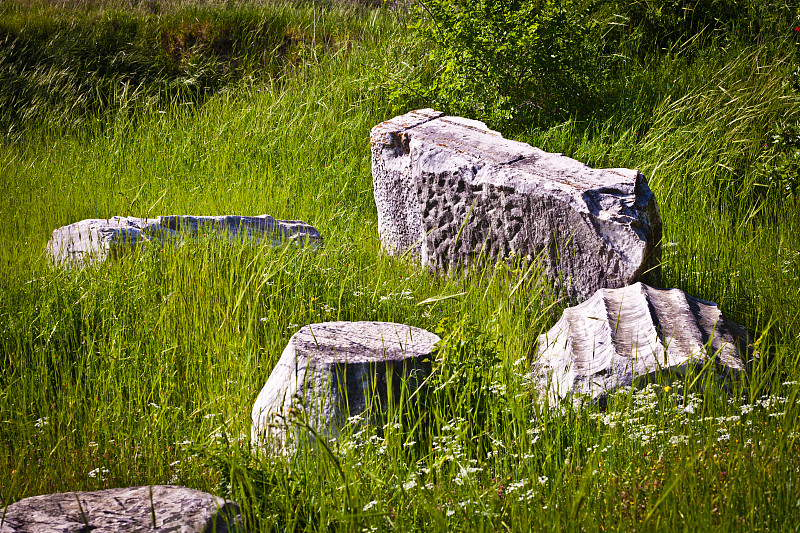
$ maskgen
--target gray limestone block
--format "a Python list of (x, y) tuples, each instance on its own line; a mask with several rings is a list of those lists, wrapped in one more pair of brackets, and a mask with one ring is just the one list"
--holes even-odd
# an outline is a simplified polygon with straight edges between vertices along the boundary
[(79, 266), (132, 250), (145, 243), (168, 241), (195, 241), (211, 235), (224, 235), (236, 239), (262, 241), (274, 243), (288, 242), (301, 246), (305, 244), (322, 244), (322, 236), (314, 227), (299, 221), (276, 219), (268, 215), (252, 216), (205, 216), (173, 215), (149, 219), (116, 216), (108, 219), (87, 219), (54, 230), (47, 247), (48, 253), (55, 263), (70, 266)]
[(291, 337), (278, 362), (256, 400), (252, 412), (252, 440), (267, 451), (285, 453), (295, 449), (299, 440), (313, 435), (304, 424), (309, 426), (318, 434), (335, 438), (349, 417), (361, 415), (369, 409), (379, 412), (400, 399), (413, 397), (431, 371), (431, 352), (440, 337), (425, 330), (401, 324), (382, 322), (328, 322), (304, 326)]
[(392, 255), (409, 257), (443, 272), (514, 256), (539, 261), (544, 271), (576, 301), (586, 299), (598, 289), (622, 287), (639, 280), (658, 285), (660, 272), (661, 220), (657, 202), (644, 176), (635, 170), (621, 168), (595, 169), (561, 154), (549, 153), (524, 143), (505, 139), (478, 121), (446, 116), (428, 108), (399, 116), (373, 127), (371, 134), (373, 186), (378, 213), (378, 229), (383, 248)]
[(583, 303), (565, 310), (556, 325), (538, 339), (538, 354), (532, 375), (534, 384), (542, 397), (553, 403), (570, 395), (577, 395), (601, 402), (610, 393), (622, 386), (631, 386), (668, 372), (683, 376), (691, 369), (711, 369), (725, 382), (745, 376), (750, 364), (757, 358), (745, 328), (728, 320), (714, 303), (693, 297), (678, 289), (657, 289), (641, 283), (620, 289), (601, 289)]
[(147, 532), (212, 533), (245, 532), (238, 505), (207, 493), (179, 486), (155, 485), (86, 492), (70, 492), (36, 496), (23, 499), (0, 510), (0, 533), (129, 533)]

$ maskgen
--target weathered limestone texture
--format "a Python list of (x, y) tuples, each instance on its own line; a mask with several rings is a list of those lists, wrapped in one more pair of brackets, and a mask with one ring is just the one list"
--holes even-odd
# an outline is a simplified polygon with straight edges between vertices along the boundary
[(540, 260), (545, 271), (562, 285), (573, 300), (584, 300), (601, 287), (617, 288), (642, 280), (657, 285), (659, 276), (661, 221), (657, 202), (642, 173), (629, 169), (595, 169), (560, 154), (549, 153), (520, 142), (509, 140), (477, 121), (447, 116), (427, 108), (396, 117), (374, 127), (371, 132), (372, 168), (379, 232), (383, 247), (391, 255), (411, 257), (442, 272), (475, 264), (479, 259), (494, 260), (511, 256)]
[(418, 390), (431, 370), (430, 352), (441, 338), (425, 330), (401, 324), (382, 322), (328, 322), (304, 326), (291, 337), (280, 359), (255, 402), (252, 412), (252, 438), (267, 450), (279, 453), (291, 451), (301, 438), (308, 435), (302, 424), (306, 423), (317, 433), (335, 438), (348, 417), (360, 415), (369, 408), (384, 409), (403, 395), (408, 398)]
[(48, 244), (48, 252), (55, 262), (70, 266), (79, 266), (95, 261), (103, 261), (108, 255), (134, 249), (145, 242), (169, 240), (176, 241), (183, 239), (196, 240), (205, 236), (227, 234), (235, 239), (262, 240), (278, 243), (287, 241), (301, 246), (306, 243), (322, 244), (322, 237), (314, 227), (299, 221), (279, 220), (267, 215), (250, 217), (242, 216), (190, 216), (174, 215), (147, 219), (117, 216), (107, 219), (87, 219), (55, 230)]
[(619, 289), (601, 289), (585, 302), (567, 309), (553, 328), (539, 337), (538, 357), (534, 367), (533, 377), (539, 392), (553, 403), (572, 394), (584, 396), (602, 402), (607, 394), (622, 386), (629, 386), (640, 380), (648, 380), (663, 372), (673, 372), (682, 376), (692, 367), (697, 371), (707, 364), (724, 380), (741, 377), (756, 356), (745, 328), (730, 321), (723, 316), (716, 304), (690, 296), (678, 289), (657, 289), (640, 283)]
[(66, 492), (26, 498), (7, 507), (0, 528), (0, 533), (127, 533), (149, 532), (212, 533), (245, 532), (238, 505), (207, 493), (183, 487), (164, 485), (130, 487), (88, 492)]

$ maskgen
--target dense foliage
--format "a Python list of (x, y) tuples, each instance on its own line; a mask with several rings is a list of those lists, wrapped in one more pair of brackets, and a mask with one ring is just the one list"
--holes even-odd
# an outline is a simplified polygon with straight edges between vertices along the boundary
[(780, 2), (751, 3), (738, 0), (716, 0), (705, 2), (670, 0), (620, 2), (613, 0), (522, 1), (512, 0), (418, 0), (415, 11), (417, 38), (430, 45), (430, 71), (420, 71), (417, 77), (397, 92), (400, 99), (420, 97), (453, 114), (471, 116), (503, 129), (554, 125), (570, 117), (586, 120), (606, 116), (624, 91), (631, 70), (665, 56), (693, 57), (702, 50), (723, 48), (739, 43), (784, 39), (793, 34), (798, 10)]
[(433, 99), (434, 105), (459, 115), (474, 117), (492, 124), (525, 123), (538, 118), (551, 121), (565, 118), (591, 105), (590, 101), (597, 91), (600, 73), (597, 63), (598, 53), (591, 40), (592, 24), (582, 0), (553, 1), (483, 0), (475, 1), (453, 0), (421, 0), (416, 13), (422, 18), (418, 27), (421, 40), (437, 44), (430, 51), (431, 60), (439, 69), (431, 82), (419, 80), (410, 88)]

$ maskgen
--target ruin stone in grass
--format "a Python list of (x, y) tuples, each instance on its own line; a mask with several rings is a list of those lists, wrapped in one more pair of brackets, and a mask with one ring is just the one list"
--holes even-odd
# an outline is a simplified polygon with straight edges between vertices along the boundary
[(690, 296), (678, 289), (656, 289), (640, 282), (624, 288), (599, 290), (587, 301), (565, 310), (554, 327), (539, 337), (538, 356), (534, 367), (533, 378), (541, 397), (554, 403), (573, 394), (602, 402), (608, 394), (619, 388), (654, 379), (659, 374), (672, 373), (683, 376), (688, 372), (711, 371), (724, 381), (741, 378), (756, 356), (745, 329), (724, 317), (715, 303)]
[(299, 221), (279, 220), (268, 215), (252, 216), (205, 216), (173, 215), (149, 219), (117, 216), (106, 219), (87, 219), (54, 230), (47, 247), (49, 255), (56, 263), (68, 266), (79, 266), (132, 250), (145, 243), (169, 241), (195, 240), (214, 235), (224, 235), (236, 240), (251, 240), (275, 243), (290, 242), (301, 246), (307, 243), (322, 244), (322, 237), (314, 227)]
[(210, 533), (245, 532), (238, 504), (200, 491), (179, 486), (155, 485), (103, 490), (91, 492), (68, 492), (29, 497), (1, 509), (2, 521), (0, 533), (84, 533), (90, 531), (94, 533), (170, 532), (191, 533)]
[(512, 256), (541, 260), (542, 268), (576, 301), (584, 300), (601, 287), (622, 287), (640, 280), (658, 285), (660, 253), (661, 221), (657, 202), (643, 175), (634, 169), (595, 169), (560, 154), (548, 153), (524, 143), (506, 139), (477, 121), (447, 116), (427, 108), (399, 116), (374, 127), (371, 132), (373, 182), (378, 215), (378, 228), (383, 248), (392, 255), (409, 257), (442, 272)]
[(415, 393), (431, 371), (431, 352), (440, 337), (425, 330), (401, 324), (382, 322), (328, 322), (304, 326), (291, 337), (278, 362), (255, 402), (252, 412), (252, 439), (267, 450), (282, 453), (292, 450), (301, 440), (317, 434), (335, 438), (349, 417), (361, 415), (369, 409), (377, 413), (402, 399), (419, 398)]

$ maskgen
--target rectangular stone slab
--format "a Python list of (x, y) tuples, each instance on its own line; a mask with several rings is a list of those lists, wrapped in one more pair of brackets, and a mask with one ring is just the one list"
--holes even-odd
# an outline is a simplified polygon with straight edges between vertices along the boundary
[(75, 533), (91, 531), (95, 533), (167, 533), (171, 532), (190, 533), (242, 533), (246, 532), (238, 504), (207, 493), (185, 487), (166, 485), (154, 485), (112, 489), (88, 492), (68, 492), (29, 497), (0, 509), (1, 516), (0, 533)]
[(622, 287), (640, 280), (657, 285), (659, 280), (661, 221), (657, 202), (644, 176), (636, 170), (622, 168), (596, 169), (560, 154), (549, 153), (524, 143), (506, 139), (479, 121), (447, 116), (428, 108), (402, 115), (373, 127), (371, 134), (373, 184), (378, 214), (378, 228), (383, 248), (392, 255), (409, 257), (444, 273), (512, 256), (540, 261), (542, 269), (575, 301), (585, 300), (598, 289)]
[(300, 221), (276, 219), (268, 215), (250, 216), (227, 215), (212, 216), (171, 215), (152, 218), (123, 217), (117, 216), (106, 219), (86, 219), (54, 230), (47, 247), (48, 253), (55, 263), (67, 266), (80, 266), (105, 259), (110, 255), (134, 249), (145, 243), (167, 241), (177, 242), (189, 240), (194, 241), (213, 235), (226, 235), (235, 240), (250, 240), (277, 243), (289, 242), (301, 246), (305, 244), (322, 244), (323, 240), (319, 232), (313, 227)]

